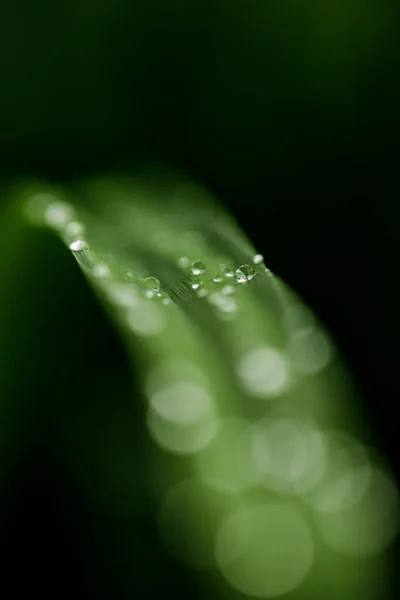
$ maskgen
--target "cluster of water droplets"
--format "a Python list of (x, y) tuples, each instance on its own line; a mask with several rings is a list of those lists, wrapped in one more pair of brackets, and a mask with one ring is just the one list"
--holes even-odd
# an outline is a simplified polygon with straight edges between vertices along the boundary
[(257, 253), (253, 258), (253, 264), (243, 264), (236, 268), (232, 260), (222, 259), (215, 270), (210, 268), (202, 261), (198, 260), (191, 261), (187, 256), (180, 257), (177, 261), (177, 266), (182, 269), (185, 275), (180, 285), (170, 292), (172, 297), (177, 302), (188, 300), (194, 296), (207, 302), (222, 320), (231, 320), (238, 312), (238, 304), (235, 298), (236, 291), (253, 280), (256, 276), (270, 273), (263, 263), (263, 256)]

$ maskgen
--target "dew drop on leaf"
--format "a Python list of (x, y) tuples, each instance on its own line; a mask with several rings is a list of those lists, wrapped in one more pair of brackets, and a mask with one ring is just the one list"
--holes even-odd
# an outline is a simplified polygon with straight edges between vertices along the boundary
[(205, 272), (206, 268), (206, 266), (200, 261), (196, 261), (192, 263), (192, 267), (191, 269), (193, 274), (195, 275), (199, 275)]
[(87, 249), (88, 247), (87, 243), (83, 240), (81, 239), (77, 239), (70, 243), (69, 248), (72, 252), (81, 252)]
[(253, 263), (257, 265), (261, 264), (264, 261), (264, 257), (260, 254), (255, 254), (253, 257)]
[(256, 274), (255, 270), (252, 266), (248, 265), (241, 265), (236, 271), (236, 281), (239, 283), (244, 283), (254, 278)]
[(157, 278), (153, 277), (148, 277), (143, 280), (142, 285), (144, 290), (150, 292), (155, 292), (155, 293), (159, 291), (161, 286), (160, 282)]

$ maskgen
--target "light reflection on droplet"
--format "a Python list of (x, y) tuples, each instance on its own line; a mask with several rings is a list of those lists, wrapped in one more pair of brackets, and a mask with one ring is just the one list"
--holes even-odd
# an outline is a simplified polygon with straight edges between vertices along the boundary
[(242, 509), (227, 519), (221, 526), (216, 539), (215, 554), (218, 566), (223, 576), (232, 587), (244, 594), (260, 598), (270, 598), (282, 595), (298, 587), (307, 575), (313, 563), (314, 547), (310, 530), (305, 520), (293, 507), (283, 504), (266, 504)]
[(371, 474), (371, 464), (368, 454), (362, 444), (348, 434), (334, 431), (326, 433), (324, 437), (325, 457), (325, 466), (323, 476), (312, 490), (305, 492), (302, 497), (303, 501), (321, 513), (336, 513), (356, 505), (364, 495), (368, 486)]
[(182, 381), (189, 381), (205, 389), (209, 390), (209, 382), (204, 372), (198, 365), (188, 361), (179, 359), (170, 359), (162, 362), (152, 368), (146, 378), (145, 389), (148, 396), (151, 397), (161, 390), (170, 385)]
[(319, 331), (313, 328), (307, 328), (296, 331), (290, 338), (287, 347), (287, 353), (290, 360), (292, 368), (299, 373), (306, 375), (313, 375), (319, 372), (327, 366), (330, 360), (332, 352), (331, 347), (326, 337)]
[(36, 222), (43, 224), (44, 221), (46, 224), (46, 211), (48, 207), (58, 201), (57, 196), (46, 192), (37, 192), (39, 193), (32, 194), (27, 201), (24, 207), (24, 210), (28, 218)]
[(180, 257), (177, 262), (178, 266), (182, 268), (187, 268), (188, 266), (189, 268), (190, 262), (189, 258), (185, 257)]
[(236, 271), (236, 281), (239, 283), (244, 283), (249, 281), (253, 279), (256, 275), (255, 269), (252, 266), (248, 265), (241, 265)]
[(45, 211), (45, 222), (51, 227), (58, 229), (63, 229), (74, 216), (74, 212), (71, 206), (65, 202), (61, 201), (55, 201), (48, 206)]
[(247, 392), (256, 397), (268, 399), (279, 396), (287, 388), (289, 381), (289, 366), (284, 356), (278, 349), (268, 346), (263, 346), (249, 351), (240, 361), (238, 367), (238, 374)]
[(92, 274), (95, 278), (100, 279), (102, 279), (110, 276), (110, 269), (107, 264), (103, 262), (98, 262), (100, 263), (95, 264), (92, 270)]
[(232, 278), (233, 278), (235, 274), (233, 262), (231, 261), (226, 261), (220, 265), (221, 272), (227, 277)]
[(136, 290), (131, 284), (116, 282), (109, 284), (105, 290), (108, 298), (111, 302), (121, 307), (126, 308), (131, 308), (137, 306), (139, 298)]
[(321, 535), (325, 542), (334, 549), (342, 554), (363, 557), (369, 557), (380, 553), (388, 547), (399, 533), (400, 517), (400, 507), (398, 491), (392, 479), (384, 471), (374, 468), (371, 473), (367, 490), (357, 505), (336, 513), (315, 513), (315, 519)]
[(76, 240), (75, 240), (69, 244), (69, 249), (73, 252), (80, 252), (85, 250), (89, 247), (86, 241), (82, 239), (78, 239)]
[(214, 414), (208, 415), (203, 419), (194, 423), (183, 426), (164, 419), (157, 413), (150, 409), (147, 418), (147, 425), (149, 432), (153, 439), (161, 448), (170, 453), (180, 455), (189, 455), (194, 454), (203, 450), (211, 443), (218, 429), (218, 422)]
[(297, 331), (315, 327), (316, 325), (316, 318), (310, 309), (303, 304), (296, 303), (298, 304), (292, 304), (285, 308), (282, 319), (282, 323), (285, 330), (289, 335), (294, 335)]
[(95, 261), (93, 254), (88, 244), (83, 238), (72, 241), (68, 246), (70, 250), (82, 268), (89, 271), (92, 271)]
[(166, 327), (168, 320), (166, 309), (162, 307), (158, 302), (157, 304), (147, 301), (143, 301), (127, 312), (125, 318), (125, 322), (130, 331), (146, 337), (156, 336), (163, 332)]
[(155, 277), (147, 277), (141, 281), (141, 285), (145, 291), (158, 292), (160, 289), (160, 285), (161, 287), (160, 281)]
[(322, 476), (324, 469), (324, 449), (322, 437), (317, 431), (307, 424), (287, 419), (277, 419), (267, 418), (256, 423), (253, 427), (252, 452), (253, 460), (261, 475), (260, 483), (268, 488), (281, 493), (298, 494), (312, 488)]
[(85, 228), (83, 224), (77, 221), (70, 221), (65, 227), (65, 234), (67, 239), (70, 239), (82, 236), (85, 232)]
[(264, 258), (261, 254), (255, 254), (253, 257), (253, 263), (257, 265), (261, 264), (263, 262)]
[(230, 295), (234, 293), (235, 289), (232, 285), (226, 285), (221, 289), (221, 293), (225, 295)]
[(205, 298), (208, 294), (208, 290), (205, 288), (201, 288), (197, 290), (197, 297), (200, 298)]
[(206, 268), (206, 267), (203, 262), (199, 261), (193, 261), (191, 269), (193, 274), (195, 275), (199, 275), (205, 272)]
[(152, 395), (150, 399), (150, 407), (164, 419), (175, 423), (184, 425), (193, 423), (203, 418), (213, 410), (213, 403), (210, 395), (204, 388), (190, 381), (179, 381), (159, 390)]
[(220, 420), (218, 432), (210, 446), (196, 457), (196, 465), (200, 477), (209, 487), (228, 493), (236, 493), (252, 486), (259, 479), (259, 474), (252, 461), (251, 448), (252, 441), (250, 424), (243, 419), (231, 419)]

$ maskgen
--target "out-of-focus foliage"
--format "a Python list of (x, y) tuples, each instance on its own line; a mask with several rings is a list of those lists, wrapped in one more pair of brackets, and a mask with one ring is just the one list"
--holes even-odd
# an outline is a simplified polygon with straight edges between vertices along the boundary
[[(389, 471), (375, 449), (373, 440), (359, 435), (362, 415), (358, 414), (356, 393), (326, 331), (303, 302), (266, 268), (263, 260), (236, 225), (204, 190), (186, 179), (157, 171), (135, 180), (119, 176), (91, 178), (60, 189), (41, 184), (26, 184), (19, 193), (30, 221), (52, 228), (73, 254), (93, 289), (119, 330), (138, 379), (140, 396), (124, 403), (111, 421), (103, 421), (96, 404), (96, 380), (83, 411), (60, 416), (63, 458), (92, 506), (115, 518), (136, 519), (147, 512), (143, 499), (151, 496), (162, 542), (176, 560), (211, 575), (191, 578), (200, 595), (205, 585), (215, 598), (240, 592), (265, 599), (288, 594), (295, 599), (321, 595), (327, 598), (378, 598), (387, 582), (379, 576), (398, 526), (398, 494)], [(120, 551), (125, 558), (135, 551), (128, 539)], [(138, 438), (133, 430), (142, 429)]]

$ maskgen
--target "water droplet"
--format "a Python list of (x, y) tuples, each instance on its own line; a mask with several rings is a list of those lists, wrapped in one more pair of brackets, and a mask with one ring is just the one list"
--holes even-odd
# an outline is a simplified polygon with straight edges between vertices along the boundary
[(220, 275), (217, 275), (213, 276), (213, 282), (218, 283), (219, 283), (223, 281), (223, 277)]
[(92, 272), (94, 264), (94, 257), (90, 249), (88, 244), (85, 240), (81, 239), (77, 239), (72, 242), (68, 246), (75, 258), (83, 269), (87, 270)]
[(143, 289), (146, 291), (155, 293), (159, 291), (161, 286), (160, 282), (157, 278), (153, 277), (146, 277), (142, 282)]
[(182, 268), (187, 268), (190, 264), (190, 262), (188, 258), (186, 257), (181, 257), (177, 262), (178, 266)]
[(100, 278), (99, 279), (107, 277), (110, 275), (110, 270), (107, 264), (103, 262), (98, 262), (100, 263), (95, 264), (92, 271), (92, 275), (96, 278)]
[(253, 263), (257, 265), (260, 264), (264, 261), (264, 257), (260, 254), (255, 254), (253, 257)]
[(226, 262), (220, 265), (221, 271), (226, 277), (233, 278), (235, 273), (234, 272), (234, 266), (232, 262), (230, 261), (226, 261)]
[(255, 277), (256, 273), (253, 267), (249, 265), (241, 265), (236, 271), (236, 281), (239, 283), (244, 283), (249, 281)]
[(78, 240), (75, 240), (69, 244), (69, 249), (73, 252), (81, 252), (87, 249), (88, 245), (85, 240), (81, 239), (76, 239)]
[(200, 261), (196, 261), (192, 263), (192, 273), (195, 275), (199, 275), (205, 272), (206, 268), (206, 266)]
[(194, 282), (191, 284), (191, 288), (194, 290), (198, 290), (201, 286), (201, 283), (199, 282)]

